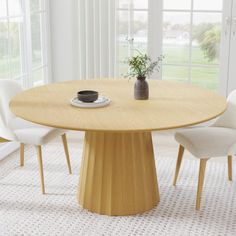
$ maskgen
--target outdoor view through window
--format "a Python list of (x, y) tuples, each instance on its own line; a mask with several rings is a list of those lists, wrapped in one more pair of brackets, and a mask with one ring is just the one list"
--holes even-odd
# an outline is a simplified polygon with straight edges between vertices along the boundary
[[(162, 69), (162, 79), (190, 82), (214, 90), (218, 90), (219, 80), (219, 54), (220, 48), (221, 28), (223, 5), (223, 0), (180, 0), (176, 1), (170, 0), (163, 0), (163, 21), (162, 25), (163, 33), (162, 50), (165, 57)], [(118, 17), (118, 54), (119, 74), (122, 75), (127, 71), (127, 66), (124, 62), (128, 56), (131, 56), (135, 51), (131, 49), (139, 49), (140, 51), (147, 52), (148, 42), (147, 36), (148, 34), (148, 0), (119, 0)]]
[[(156, 22), (156, 29), (149, 29), (150, 30), (162, 29), (163, 38), (162, 42), (156, 42), (157, 45), (162, 43), (162, 52), (165, 57), (162, 69), (162, 79), (191, 82), (213, 90), (217, 90), (219, 83), (219, 60), (220, 40), (223, 6), (223, 0), (163, 0), (163, 22)], [(23, 79), (28, 78), (32, 84), (43, 81), (46, 73), (47, 66), (45, 41), (46, 36), (44, 0), (0, 0), (0, 79), (4, 78)], [(126, 74), (128, 70), (126, 60), (136, 52), (132, 49), (137, 49), (143, 52), (147, 52), (148, 45), (148, 1), (162, 1), (160, 0), (118, 0), (117, 19), (117, 66), (119, 75)], [(27, 9), (26, 3), (30, 3)]]
[(43, 82), (47, 65), (46, 64), (44, 48), (45, 26), (42, 22), (45, 22), (45, 13), (46, 15), (44, 0), (32, 0), (28, 1), (24, 0), (0, 0), (0, 79), (11, 79), (20, 80), (28, 87)]

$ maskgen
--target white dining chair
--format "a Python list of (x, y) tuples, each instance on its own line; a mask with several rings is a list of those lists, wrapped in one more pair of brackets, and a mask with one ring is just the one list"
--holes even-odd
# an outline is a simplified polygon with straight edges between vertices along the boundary
[(61, 136), (64, 148), (67, 163), (70, 175), (72, 173), (68, 148), (66, 134), (65, 130), (48, 127), (32, 123), (15, 116), (10, 110), (9, 105), (11, 98), (21, 92), (22, 92), (22, 88), (16, 81), (10, 80), (0, 80), (0, 136), (2, 140), (9, 141), (15, 141), (20, 143), (20, 166), (24, 166), (24, 148), (25, 144), (33, 145), (36, 147), (38, 159), (42, 193), (45, 194), (44, 174), (43, 170), (42, 149), (42, 145), (46, 144), (55, 138)]
[(228, 95), (227, 104), (228, 106), (226, 111), (214, 122), (214, 124), (208, 127), (195, 128), (176, 132), (175, 137), (176, 141), (180, 144), (179, 149), (174, 178), (173, 185), (175, 186), (176, 184), (180, 168), (185, 148), (191, 153), (200, 160), (198, 183), (196, 202), (196, 209), (199, 210), (201, 202), (201, 196), (203, 187), (206, 165), (208, 159), (215, 157), (228, 156), (228, 177), (231, 182), (232, 178), (232, 157), (236, 152), (236, 89)]

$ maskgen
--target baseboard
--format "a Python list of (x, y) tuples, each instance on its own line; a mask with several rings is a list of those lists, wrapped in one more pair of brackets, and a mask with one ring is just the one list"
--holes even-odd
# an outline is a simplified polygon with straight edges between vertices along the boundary
[(0, 160), (4, 159), (6, 157), (15, 151), (19, 148), (19, 143), (15, 142), (11, 142), (7, 143), (3, 143), (0, 147)]

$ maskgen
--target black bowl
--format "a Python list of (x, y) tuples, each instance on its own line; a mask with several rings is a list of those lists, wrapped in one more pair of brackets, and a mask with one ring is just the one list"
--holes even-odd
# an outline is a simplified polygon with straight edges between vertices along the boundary
[(77, 96), (80, 101), (90, 103), (96, 101), (98, 98), (98, 93), (97, 91), (89, 90), (81, 90), (83, 91), (79, 91), (77, 94)]

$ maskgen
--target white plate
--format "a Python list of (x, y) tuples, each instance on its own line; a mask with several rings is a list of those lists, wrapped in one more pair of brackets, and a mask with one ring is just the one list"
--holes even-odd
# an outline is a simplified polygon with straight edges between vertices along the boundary
[(103, 96), (99, 96), (99, 97), (96, 101), (89, 103), (83, 102), (77, 99), (79, 98), (76, 97), (70, 100), (71, 105), (76, 107), (85, 108), (95, 108), (107, 106), (109, 103), (110, 105), (111, 100), (110, 99)]

